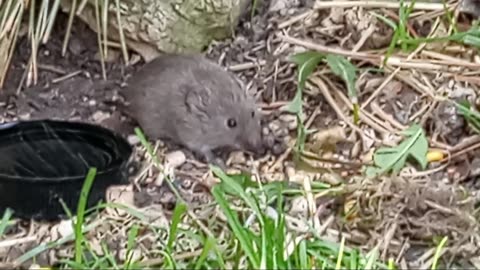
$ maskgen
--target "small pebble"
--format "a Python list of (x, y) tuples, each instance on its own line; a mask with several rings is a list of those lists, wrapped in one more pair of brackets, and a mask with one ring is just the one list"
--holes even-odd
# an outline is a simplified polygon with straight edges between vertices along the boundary
[[(60, 257), (60, 258), (63, 257), (67, 257), (71, 256), (71, 254), (68, 250), (64, 249), (59, 249), (57, 252), (57, 258)], [(42, 269), (46, 269), (48, 268), (44, 268)]]
[(268, 125), (268, 127), (273, 134), (277, 134), (276, 133), (281, 127), (281, 122), (279, 120), (275, 120), (271, 122)]
[(230, 160), (232, 164), (244, 164), (246, 163), (246, 159), (245, 154), (241, 151), (235, 151), (230, 154)]
[(29, 113), (23, 113), (25, 114), (18, 115), (18, 118), (21, 120), (29, 120), (31, 118), (31, 114)]
[(331, 173), (327, 173), (323, 175), (322, 180), (331, 185), (336, 186), (342, 183), (343, 181), (342, 176), (347, 176), (348, 174), (348, 172), (344, 171), (340, 174), (345, 173), (347, 173), (347, 175), (338, 175)]
[(297, 171), (293, 176), (289, 178), (290, 183), (291, 182), (294, 182), (302, 184), (306, 181), (311, 181), (312, 179), (313, 178), (311, 173), (304, 172), (300, 171)]
[(140, 138), (139, 140), (138, 136), (131, 134), (133, 135), (129, 135), (127, 138), (127, 142), (128, 141), (130, 145), (135, 145), (139, 143), (140, 143)]
[(292, 166), (286, 166), (285, 171), (286, 174), (289, 179), (293, 177), (295, 174), (295, 168)]
[[(130, 259), (134, 262), (140, 260), (142, 255), (140, 251), (136, 249), (130, 250), (130, 252), (129, 253), (127, 249), (121, 249), (118, 255), (120, 259), (120, 260), (125, 261), (128, 259)], [(129, 256), (128, 258), (126, 257)]]
[(34, 263), (35, 264), (33, 264), (28, 268), (31, 270), (36, 270), (45, 269), (39, 265)]
[(102, 111), (97, 111), (92, 115), (92, 119), (96, 122), (101, 122), (108, 118), (109, 118), (110, 114)]
[[(130, 185), (118, 185), (114, 186), (110, 186), (106, 191), (106, 201), (109, 203), (115, 203), (122, 204), (128, 206), (134, 206), (134, 196), (133, 187)], [(125, 210), (117, 208), (108, 208), (106, 212), (115, 213), (116, 215), (123, 216), (129, 213)]]
[(274, 146), (276, 141), (274, 136), (272, 135), (274, 134), (269, 134), (265, 136), (264, 137), (264, 142), (265, 148), (266, 146), (269, 150), (270, 149)]
[(275, 135), (277, 137), (282, 138), (280, 137), (285, 137), (289, 135), (289, 132), (287, 128), (282, 128), (278, 129)]
[[(61, 238), (58, 227), (60, 223), (56, 223), (58, 224), (52, 226), (50, 229), (46, 228), (39, 228), (39, 232), (37, 232), (38, 235), (44, 237), (42, 236), (46, 236), (45, 240), (49, 241), (56, 240), (60, 238)], [(46, 235), (46, 231), (47, 229), (49, 233), (47, 237)]]
[(272, 150), (272, 154), (275, 155), (279, 155), (283, 153), (286, 149), (286, 145), (282, 143), (277, 143), (273, 145)]
[(136, 54), (133, 54), (130, 59), (129, 61), (129, 65), (134, 65), (140, 61), (142, 60), (140, 59), (142, 59), (140, 55)]
[(280, 181), (284, 181), (285, 179), (285, 175), (283, 173), (279, 172), (274, 172), (274, 173), (267, 174), (269, 173), (263, 175), (266, 181), (271, 182)]
[(279, 120), (283, 122), (287, 125), (288, 130), (294, 130), (296, 129), (298, 124), (297, 121), (297, 117), (294, 115), (288, 114), (284, 114), (280, 116), (279, 115)]
[(242, 171), (238, 169), (234, 168), (227, 168), (225, 172), (228, 174), (229, 174), (233, 175), (242, 173)]
[(184, 179), (180, 180), (176, 180), (180, 183), (179, 184), (183, 189), (188, 190), (193, 186), (193, 181), (195, 180), (189, 179)]
[(165, 156), (165, 160), (166, 164), (171, 167), (176, 168), (185, 163), (186, 161), (186, 157), (183, 151), (178, 150), (166, 154)]
[(72, 221), (70, 220), (62, 220), (58, 225), (57, 230), (61, 237), (65, 237), (69, 235), (73, 234), (73, 230)]
[(289, 212), (290, 215), (296, 215), (300, 214), (300, 216), (307, 216), (308, 212), (308, 202), (306, 198), (302, 196), (298, 196), (300, 197), (297, 197), (292, 200), (292, 204), (291, 208)]

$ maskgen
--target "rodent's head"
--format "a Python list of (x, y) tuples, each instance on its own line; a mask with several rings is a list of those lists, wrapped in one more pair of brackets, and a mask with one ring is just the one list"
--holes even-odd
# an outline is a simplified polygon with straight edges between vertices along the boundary
[(190, 88), (186, 95), (186, 106), (188, 111), (199, 123), (202, 133), (199, 137), (199, 142), (205, 143), (212, 148), (227, 147), (227, 148), (247, 150), (257, 153), (264, 153), (265, 149), (262, 138), (261, 113), (255, 103), (254, 99), (245, 93), (243, 85), (233, 75), (214, 77), (206, 75), (204, 76), (197, 76), (198, 80), (195, 86), (187, 86)]

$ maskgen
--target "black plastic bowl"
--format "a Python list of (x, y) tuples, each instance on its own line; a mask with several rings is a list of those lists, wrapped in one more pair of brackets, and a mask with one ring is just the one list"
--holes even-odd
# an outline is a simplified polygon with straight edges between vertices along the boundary
[(16, 217), (40, 220), (57, 220), (67, 216), (59, 200), (61, 198), (72, 213), (76, 212), (82, 186), (90, 167), (97, 167), (97, 173), (89, 194), (88, 207), (92, 207), (100, 201), (105, 199), (105, 191), (111, 185), (128, 183), (128, 174), (127, 169), (132, 151), (131, 147), (125, 139), (111, 131), (102, 127), (85, 123), (48, 120), (38, 120), (36, 121), (15, 122), (0, 125), (0, 215), (8, 208), (12, 209)]

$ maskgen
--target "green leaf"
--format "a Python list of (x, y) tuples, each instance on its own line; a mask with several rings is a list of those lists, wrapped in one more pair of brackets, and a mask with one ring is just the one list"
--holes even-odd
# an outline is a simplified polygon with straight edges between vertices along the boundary
[(459, 112), (466, 120), (469, 124), (471, 128), (475, 130), (478, 133), (480, 133), (480, 113), (479, 113), (471, 108), (471, 105), (467, 102), (469, 101), (464, 100), (459, 102), (454, 102)]
[(480, 37), (468, 34), (463, 38), (463, 40), (464, 44), (469, 45), (475, 46), (476, 47), (480, 47)]
[(375, 12), (371, 12), (369, 13), (390, 27), (395, 31), (396, 31), (397, 27), (398, 27), (395, 21), (391, 20), (388, 18)]
[[(249, 188), (256, 188), (258, 187), (258, 183), (254, 181), (252, 181), (251, 176), (245, 173), (242, 173), (238, 174), (231, 174), (233, 175), (227, 174), (227, 175), (244, 189)], [(221, 181), (219, 184), (222, 188), (226, 194), (235, 195), (237, 194), (236, 191), (225, 182)]]
[(314, 58), (318, 58), (322, 59), (325, 55), (321, 53), (314, 51), (304, 51), (306, 52), (302, 52), (292, 55), (289, 59), (290, 61), (298, 65), (298, 66), (302, 66), (307, 62), (312, 61), (310, 60)]
[(296, 114), (297, 114), (301, 113), (302, 109), (303, 102), (302, 99), (302, 90), (299, 89), (298, 88), (297, 91), (293, 100), (281, 109), (281, 110)]
[(401, 142), (398, 146), (389, 148), (388, 147), (380, 148), (376, 151), (373, 158), (374, 160), (375, 167), (367, 167), (366, 172), (367, 176), (373, 176), (386, 173), (390, 171), (397, 173), (404, 167), (407, 160), (410, 157), (414, 159), (418, 162), (422, 169), (425, 169), (427, 165), (426, 155), (428, 150), (428, 143), (423, 130), (419, 125), (413, 125), (402, 133), (407, 137), (402, 143)]
[(356, 74), (356, 69), (354, 65), (343, 56), (330, 54), (326, 56), (326, 60), (331, 69), (333, 73), (341, 78), (346, 82), (348, 95), (353, 105), (352, 109), (354, 113), (354, 122), (357, 123), (359, 119), (359, 115), (358, 96), (355, 88)]
[(298, 86), (296, 94), (293, 100), (281, 109), (287, 111), (291, 113), (299, 114), (302, 110), (302, 92), (304, 88), (307, 79), (313, 72), (320, 62), (324, 57), (324, 55), (320, 53), (312, 51), (308, 51), (306, 52), (299, 53), (290, 57), (290, 60), (299, 66), (298, 77)]
[(344, 57), (339, 55), (330, 54), (326, 56), (326, 60), (331, 69), (334, 74), (342, 78), (346, 82), (349, 96), (352, 100), (354, 104), (357, 104), (357, 94), (355, 88), (356, 73), (356, 69), (354, 65)]

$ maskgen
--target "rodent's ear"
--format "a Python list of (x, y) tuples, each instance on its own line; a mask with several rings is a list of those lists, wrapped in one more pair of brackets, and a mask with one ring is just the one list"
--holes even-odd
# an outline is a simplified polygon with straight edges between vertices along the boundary
[(185, 85), (181, 88), (184, 88), (185, 92), (185, 104), (187, 108), (188, 111), (192, 113), (199, 113), (204, 112), (210, 101), (210, 96), (211, 96), (210, 92), (205, 89), (196, 87), (191, 85)]

